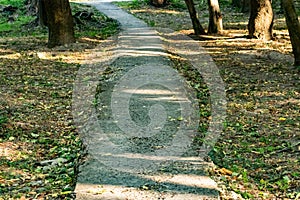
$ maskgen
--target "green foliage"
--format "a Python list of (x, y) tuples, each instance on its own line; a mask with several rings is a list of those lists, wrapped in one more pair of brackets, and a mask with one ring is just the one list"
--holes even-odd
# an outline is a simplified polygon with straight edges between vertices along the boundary
[(28, 30), (24, 29), (23, 26), (23, 25), (27, 24), (35, 18), (31, 16), (26, 16), (22, 15), (24, 16), (19, 16), (15, 21), (11, 23), (7, 23), (7, 18), (5, 17), (1, 17), (0, 29), (0, 33), (6, 35), (13, 35), (17, 36), (21, 34), (19, 33), (26, 34), (27, 34)]
[(148, 2), (145, 0), (134, 0), (130, 2), (130, 6), (133, 8), (139, 8), (140, 6), (140, 4), (144, 4)]
[(169, 3), (169, 7), (175, 9), (182, 10), (186, 10), (187, 8), (185, 3), (184, 0), (170, 0)]
[(131, 1), (115, 2), (115, 4), (120, 6), (124, 8), (137, 9), (138, 9), (145, 5), (149, 4), (149, 1), (147, 0), (133, 0)]
[(0, 5), (9, 5), (20, 8), (24, 8), (25, 0), (0, 0)]
[(107, 17), (94, 8), (89, 6), (83, 6), (79, 4), (73, 3), (71, 3), (72, 13), (73, 15), (78, 12), (83, 11), (92, 12), (93, 14), (92, 19), (88, 20), (82, 20), (82, 24), (76, 24), (75, 28), (76, 32), (75, 30), (76, 37), (85, 37), (87, 36), (100, 39), (105, 39), (110, 36), (118, 32), (119, 30), (119, 24), (117, 21)]
[(8, 120), (8, 118), (0, 113), (0, 127), (1, 129), (2, 124), (6, 123)]
[[(15, 13), (10, 14), (3, 12), (0, 16), (0, 34), (3, 36), (9, 35), (12, 36), (12, 35), (17, 36), (28, 34), (28, 30), (23, 27), (31, 21), (32, 21), (34, 17), (26, 15), (26, 10), (24, 5), (24, 1), (19, 0), (19, 1), (4, 0), (0, 0), (0, 5), (8, 6), (9, 5), (16, 7), (17, 7), (17, 9)], [(14, 20), (11, 22), (9, 22), (9, 18), (11, 18)]]
[(231, 7), (232, 5), (231, 6), (232, 2), (233, 1), (223, 0), (219, 0), (219, 3), (220, 7)]

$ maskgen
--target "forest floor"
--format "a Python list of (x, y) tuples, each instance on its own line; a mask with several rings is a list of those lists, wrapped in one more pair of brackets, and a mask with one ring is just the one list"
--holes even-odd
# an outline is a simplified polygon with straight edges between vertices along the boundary
[[(141, 1), (134, 1), (130, 3), (116, 3), (147, 23), (159, 32), (161, 28), (167, 28), (187, 35), (198, 41), (199, 45), (206, 49), (220, 70), (220, 74), (226, 86), (227, 104), (227, 116), (224, 126), (224, 131), (211, 153), (211, 158), (218, 168), (211, 171), (211, 176), (222, 186), (239, 194), (246, 199), (300, 199), (300, 170), (299, 166), (300, 158), (300, 117), (299, 113), (300, 107), (300, 94), (299, 67), (293, 66), (293, 59), (291, 46), (283, 15), (276, 13), (274, 27), (274, 39), (270, 41), (264, 41), (253, 39), (247, 39), (247, 23), (248, 15), (239, 12), (225, 1), (221, 1), (221, 7), (223, 14), (224, 31), (220, 34), (205, 36), (194, 36), (188, 12), (183, 2), (179, 1), (174, 2), (164, 8), (156, 8)], [(206, 29), (208, 22), (208, 13), (206, 5), (200, 3), (198, 9), (201, 23)], [(188, 64), (178, 60), (178, 69), (192, 81), (196, 82), (193, 74), (186, 70)], [(222, 197), (226, 199), (226, 195)]]
[(92, 20), (86, 21), (82, 19), (83, 24), (77, 24), (75, 29), (77, 41), (75, 44), (57, 47), (52, 49), (47, 48), (47, 28), (34, 27), (34, 17), (27, 16), (23, 1), (5, 1), (0, 1), (0, 8), (12, 4), (18, 8), (15, 14), (15, 21), (11, 23), (5, 23), (9, 15), (4, 12), (0, 13), (0, 36), (0, 161), (0, 199), (74, 199), (74, 190), (76, 182), (78, 161), (82, 154), (82, 144), (72, 118), (72, 100), (73, 86), (77, 72), (82, 63), (86, 62), (89, 55), (95, 51), (95, 47), (112, 43), (107, 37), (117, 33), (119, 29), (117, 22), (108, 18), (90, 7), (72, 4), (73, 15), (79, 11), (89, 11), (94, 13)]
[[(300, 157), (300, 128), (299, 69), (292, 64), (291, 46), (282, 15), (276, 15), (274, 30), (275, 38), (271, 41), (250, 40), (246, 38), (247, 32), (246, 28), (248, 15), (240, 13), (226, 4), (221, 4), (225, 31), (220, 35), (198, 37), (192, 34), (190, 19), (182, 1), (175, 1), (165, 8), (158, 9), (139, 1), (128, 3), (121, 3), (123, 7), (155, 28), (169, 28), (192, 37), (209, 52), (215, 62), (226, 85), (227, 101), (227, 117), (222, 135), (211, 153), (211, 158), (217, 167), (209, 173), (218, 183), (228, 191), (234, 191), (245, 199), (300, 199), (300, 171), (299, 167)], [(47, 48), (47, 31), (43, 29), (20, 26), (25, 20), (30, 21), (27, 15), (14, 23), (3, 23), (5, 16), (1, 14), (0, 66), (0, 199), (72, 199), (76, 176), (77, 162), (81, 154), (82, 146), (72, 119), (71, 109), (73, 84), (80, 65), (85, 62), (88, 55), (94, 52), (95, 47), (112, 45), (113, 41), (108, 36), (117, 32), (116, 23), (102, 16), (95, 16), (99, 23), (90, 23), (85, 27), (77, 27), (76, 32), (78, 40), (76, 44), (51, 49)], [(199, 90), (198, 78), (190, 74), (189, 64), (182, 60), (175, 58), (173, 60), (180, 72), (186, 76), (195, 88)], [(202, 24), (207, 28), (208, 12), (201, 8), (200, 17)], [(204, 121), (203, 128), (209, 121), (209, 105), (207, 105), (208, 112), (203, 114)], [(226, 200), (226, 193), (222, 196)]]

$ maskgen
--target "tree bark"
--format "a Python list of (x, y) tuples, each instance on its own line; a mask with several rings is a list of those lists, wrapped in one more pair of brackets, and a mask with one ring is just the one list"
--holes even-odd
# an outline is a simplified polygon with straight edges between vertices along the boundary
[(208, 0), (209, 14), (209, 20), (208, 33), (218, 33), (223, 30), (222, 19), (222, 15), (220, 11), (219, 4), (218, 0)]
[(47, 21), (46, 9), (44, 3), (44, 1), (42, 0), (37, 0), (38, 4), (37, 5), (37, 11), (38, 25), (43, 27), (44, 26), (48, 26)]
[(167, 5), (167, 0), (150, 0), (150, 4), (156, 7), (163, 7)]
[(282, 6), (285, 14), (286, 22), (288, 29), (292, 46), (293, 52), (295, 59), (294, 65), (296, 66), (300, 66), (300, 25), (296, 11), (295, 5), (293, 1), (294, 0), (282, 0)]
[(271, 0), (251, 0), (250, 7), (250, 16), (248, 24), (249, 37), (252, 38), (262, 39), (267, 40), (271, 40), (272, 38), (273, 18), (274, 18), (271, 4)]
[(48, 38), (48, 47), (51, 48), (55, 46), (58, 46), (73, 43), (75, 42), (74, 31), (73, 17), (72, 17), (70, 5), (68, 0), (41, 0), (44, 6), (45, 15), (47, 23), (49, 35)]
[(187, 6), (190, 16), (193, 26), (194, 31), (196, 35), (201, 35), (202, 33), (202, 35), (206, 34), (205, 30), (200, 23), (199, 18), (198, 20), (197, 13), (195, 7), (194, 1), (192, 0), (185, 0), (185, 2)]

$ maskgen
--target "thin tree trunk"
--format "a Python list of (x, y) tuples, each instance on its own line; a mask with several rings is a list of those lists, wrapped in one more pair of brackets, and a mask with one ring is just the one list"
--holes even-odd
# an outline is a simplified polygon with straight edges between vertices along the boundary
[(47, 24), (49, 31), (48, 43), (48, 47), (51, 48), (55, 46), (58, 46), (73, 43), (75, 43), (73, 18), (71, 12), (70, 5), (68, 0), (42, 0), (43, 4), (45, 7), (45, 11), (47, 19)]
[(218, 0), (208, 0), (209, 14), (209, 20), (208, 33), (218, 33), (223, 30), (222, 19), (222, 15), (220, 11), (219, 4)]
[(199, 19), (197, 17), (197, 13), (195, 8), (194, 1), (192, 0), (185, 0), (185, 2), (187, 6), (190, 16), (193, 26), (194, 31), (196, 35), (201, 35), (202, 33), (202, 35), (206, 34), (205, 30), (200, 23)]
[(39, 26), (48, 26), (47, 24), (47, 20), (46, 9), (44, 3), (44, 1), (42, 0), (38, 0), (37, 9), (38, 7), (37, 12), (38, 22)]
[(254, 38), (268, 40), (272, 39), (273, 18), (273, 12), (271, 4), (271, 0), (251, 0), (250, 9), (250, 16), (248, 26), (249, 36), (250, 38)]
[(292, 43), (293, 53), (295, 58), (295, 62), (293, 63), (297, 66), (300, 66), (300, 25), (296, 11), (295, 5), (293, 1), (294, 0), (282, 0), (282, 6), (285, 14), (286, 22), (288, 29), (290, 37), (291, 43)]

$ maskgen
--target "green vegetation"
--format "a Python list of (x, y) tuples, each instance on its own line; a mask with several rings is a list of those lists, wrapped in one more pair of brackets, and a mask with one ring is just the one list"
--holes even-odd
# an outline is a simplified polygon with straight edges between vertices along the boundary
[[(47, 38), (47, 29), (45, 26), (44, 28), (36, 26), (36, 17), (27, 14), (27, 11), (23, 0), (12, 1), (8, 0), (1, 0), (0, 3), (3, 7), (10, 5), (17, 8), (14, 13), (3, 12), (0, 16), (0, 35), (6, 37), (24, 37), (31, 36)], [(77, 23), (75, 27), (75, 33), (77, 38), (86, 37), (91, 37), (101, 39), (105, 39), (109, 36), (114, 34), (118, 32), (118, 22), (107, 17), (101, 13), (96, 9), (90, 6), (85, 6), (75, 3), (71, 3), (72, 13), (73, 15), (78, 12), (82, 11), (93, 12), (93, 17), (89, 20), (82, 20), (80, 25)], [(14, 18), (12, 22), (8, 22), (10, 18)]]
[(25, 1), (23, 0), (0, 0), (0, 5), (9, 5), (20, 8), (24, 9), (24, 5)]
[(84, 10), (84, 11), (93, 13), (92, 19), (87, 21), (88, 20), (82, 20), (80, 25), (77, 22), (75, 29), (75, 33), (77, 38), (79, 37), (83, 37), (87, 36), (99, 39), (105, 39), (111, 35), (112, 35), (116, 34), (119, 30), (119, 26), (118, 22), (112, 19), (107, 17), (101, 13), (96, 9), (94, 7), (88, 6), (82, 6), (81, 4), (71, 3), (71, 6), (73, 15), (77, 14), (76, 13)]
[(79, 158), (82, 154), (82, 145), (72, 119), (71, 106), (73, 85), (80, 63), (84, 58), (86, 49), (93, 49), (106, 38), (119, 30), (117, 22), (106, 17), (89, 6), (83, 6), (76, 4), (72, 4), (73, 12), (90, 10), (94, 13), (93, 20), (84, 22), (82, 26), (76, 25), (76, 34), (78, 42), (67, 47), (59, 47), (52, 49), (47, 49), (47, 29), (33, 26), (34, 17), (27, 15), (23, 1), (5, 1), (1, 0), (0, 5), (11, 5), (17, 7), (15, 21), (7, 24), (8, 16), (0, 12), (0, 89), (0, 199), (74, 199), (74, 189)]
[(3, 36), (9, 35), (12, 36), (18, 36), (24, 34), (25, 34), (29, 31), (22, 27), (26, 24), (27, 24), (35, 18), (26, 14), (26, 9), (24, 5), (24, 1), (20, 0), (15, 1), (5, 0), (0, 0), (0, 8), (3, 7), (8, 6), (12, 6), (17, 8), (15, 12), (2, 12), (0, 16), (0, 34)]

